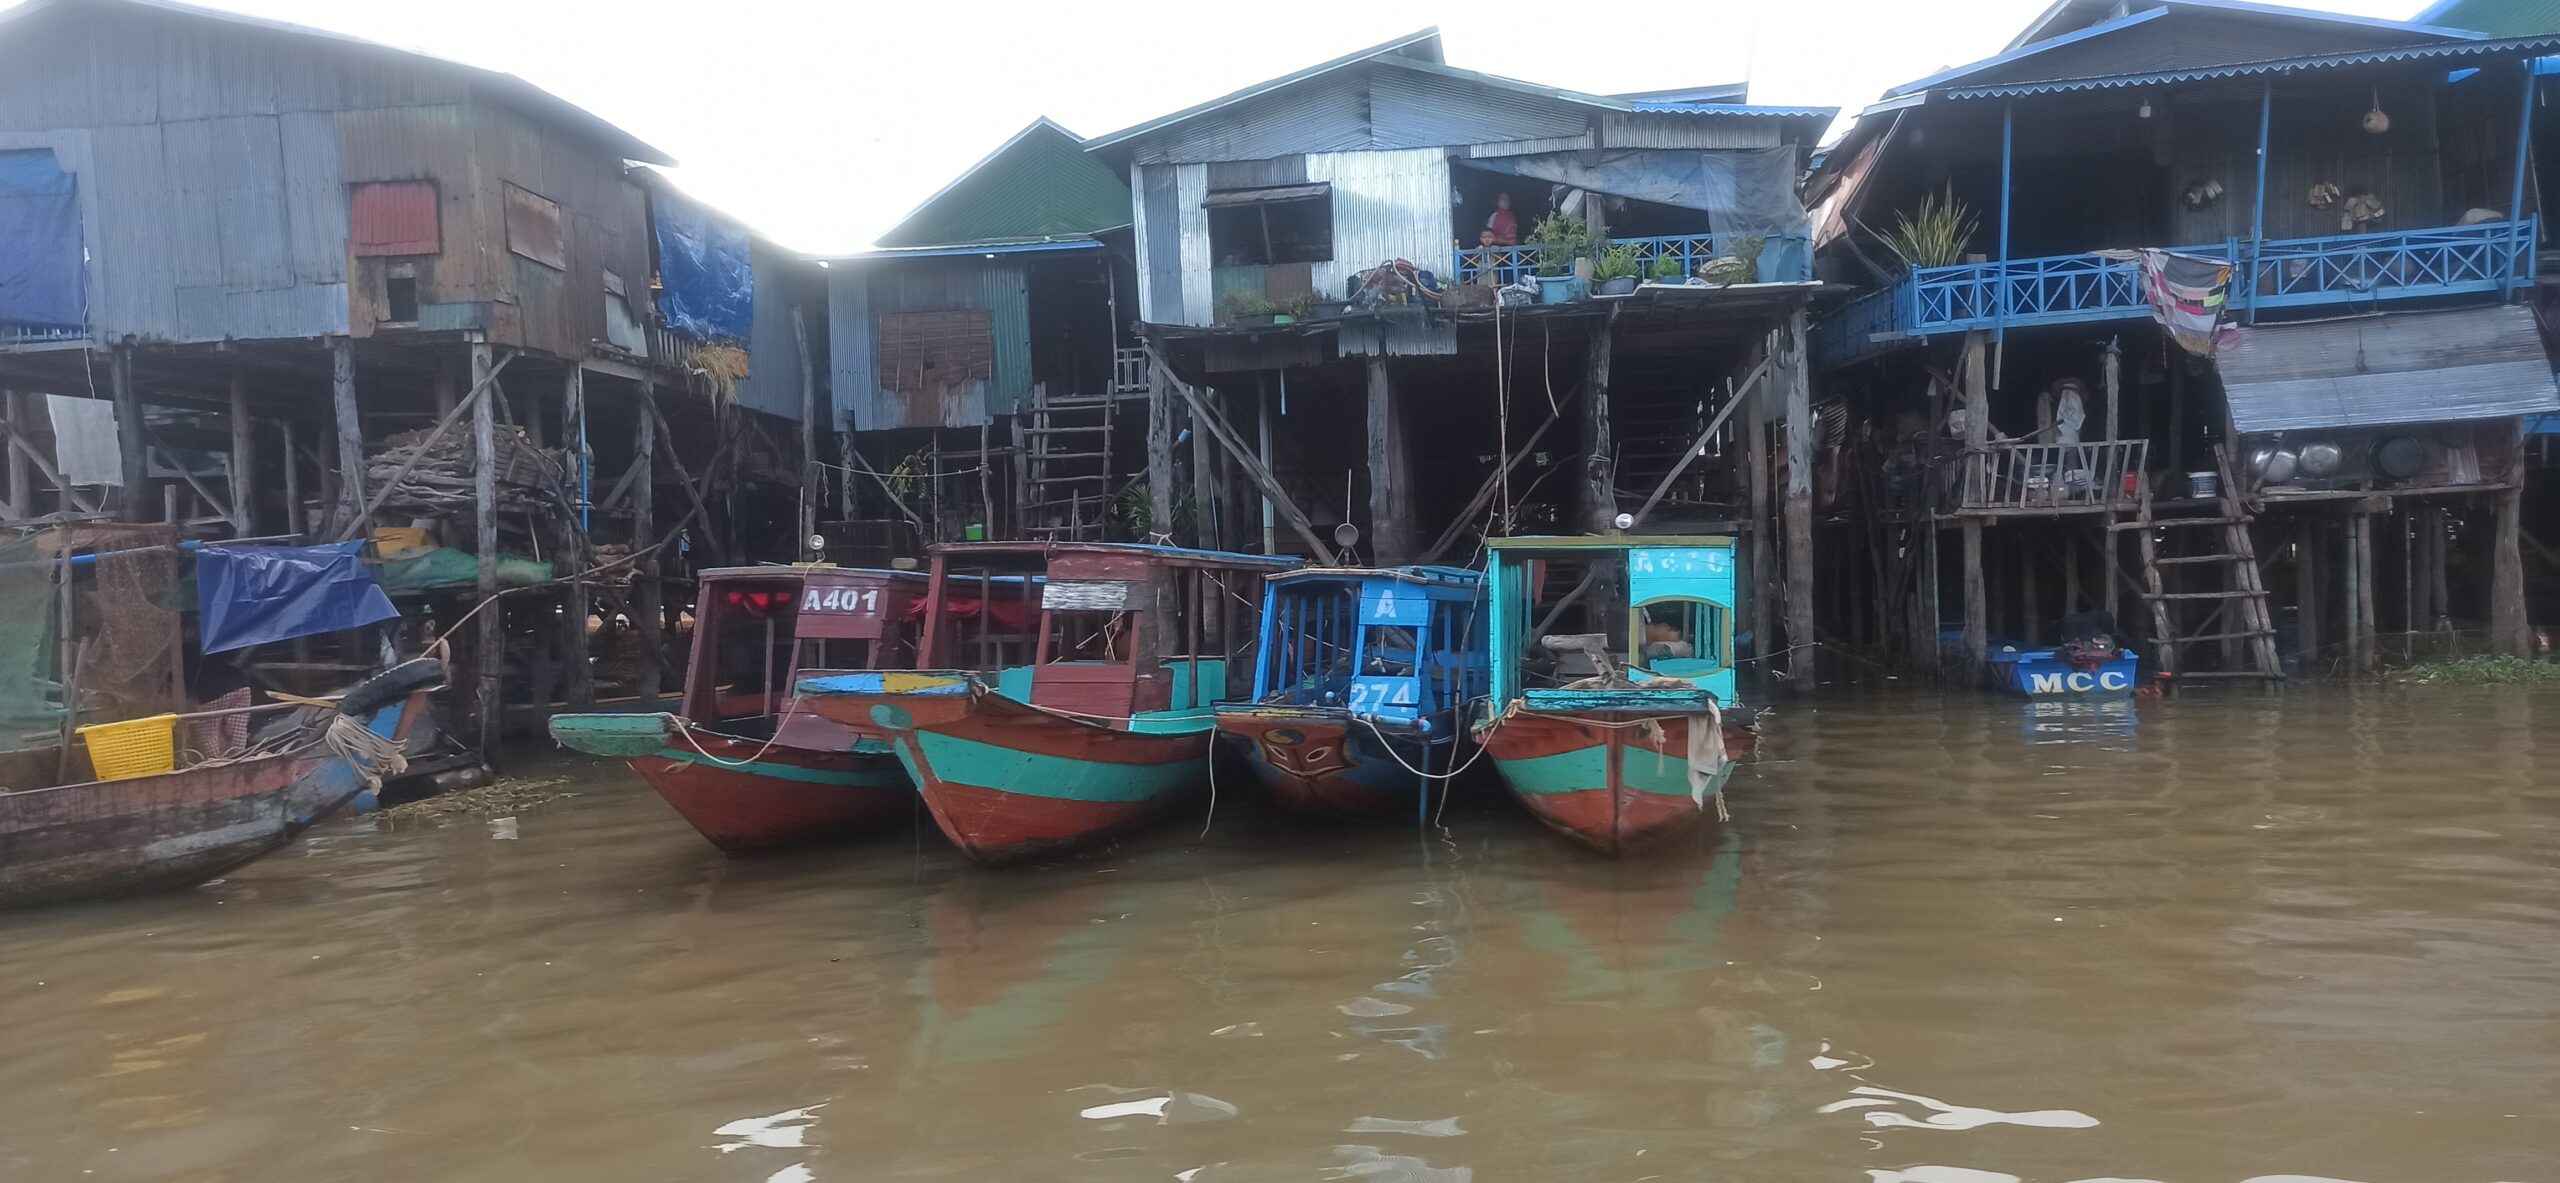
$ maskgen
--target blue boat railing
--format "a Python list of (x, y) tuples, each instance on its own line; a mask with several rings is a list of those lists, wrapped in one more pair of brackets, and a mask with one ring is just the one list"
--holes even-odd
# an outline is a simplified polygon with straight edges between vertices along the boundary
[[(1719, 243), (1725, 236), (1712, 234), (1616, 238), (1608, 239), (1610, 247), (1632, 246), (1643, 278), (1652, 278), (1656, 268), (1665, 257), (1677, 260), (1683, 278), (1696, 273), (1699, 267), (1722, 254)], [(1458, 283), (1470, 282), (1490, 269), (1499, 282), (1507, 284), (1535, 275), (1543, 251), (1534, 245), (1465, 248), (1457, 252), (1453, 272)]]
[[(2536, 220), (2528, 218), (2463, 226), (2249, 242), (2238, 238), (2214, 245), (2177, 248), (2182, 253), (2233, 262), (2231, 310), (2241, 316), (2260, 309), (2339, 305), (2507, 291), (2532, 283), (2536, 267)], [(2104, 321), (2149, 315), (2137, 261), (2091, 253), (1917, 268), (1899, 284), (1846, 304), (1817, 328), (1814, 345), (1828, 364), (1842, 364), (1880, 351), (1878, 341), (1993, 328)]]

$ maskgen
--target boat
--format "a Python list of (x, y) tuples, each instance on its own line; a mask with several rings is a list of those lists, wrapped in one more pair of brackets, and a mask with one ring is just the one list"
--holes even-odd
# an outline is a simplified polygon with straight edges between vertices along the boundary
[[(1489, 709), (1474, 731), (1513, 795), (1548, 828), (1598, 853), (1615, 858), (1661, 845), (1722, 814), (1722, 790), (1753, 737), (1734, 694), (1735, 562), (1733, 539), (1722, 536), (1499, 537), (1488, 541), (1492, 684)], [(1571, 614), (1583, 627), (1559, 633), (1550, 630)]]
[[(914, 796), (890, 744), (809, 711), (796, 693), (797, 682), (840, 672), (911, 668), (920, 647), (926, 578), (922, 572), (855, 568), (763, 566), (709, 569), (699, 576), (693, 644), (685, 687), (674, 712), (599, 711), (553, 716), (548, 727), (556, 743), (587, 754), (620, 758), (707, 840), (729, 855), (742, 855), (856, 836), (913, 815)], [(989, 598), (994, 614), (1018, 621), (1024, 616), (1024, 585), (1016, 581)]]
[(1432, 778), (1448, 776), (1474, 748), (1461, 715), (1486, 693), (1489, 674), (1482, 575), (1450, 567), (1409, 566), (1380, 569), (1307, 568), (1270, 575), (1265, 582), (1261, 636), (1250, 699), (1215, 704), (1216, 726), (1243, 754), (1256, 779), (1279, 804), (1295, 811), (1354, 818), (1414, 815), (1428, 809)]
[[(1263, 575), (1294, 565), (1293, 559), (1145, 544), (1034, 541), (941, 543), (933, 548), (923, 653), (914, 672), (876, 671), (804, 679), (801, 699), (827, 719), (887, 736), (938, 828), (969, 858), (994, 866), (1071, 850), (1129, 830), (1166, 813), (1207, 782), (1216, 700), (1230, 697), (1242, 671), (1229, 661), (1254, 644), (1256, 599), (1247, 596)], [(973, 643), (964, 630), (946, 627), (955, 601), (1005, 576), (1041, 577), (1038, 611), (1026, 635), (981, 626)]]
[(2063, 644), (2049, 649), (2004, 645), (1991, 645), (1984, 657), (1995, 687), (2030, 698), (2133, 698), (2138, 688), (2139, 658), (2134, 651), (2122, 646), (2116, 637), (2112, 615), (2101, 611), (2067, 615), (2062, 623)]
[[(315, 822), (329, 816), (398, 767), (392, 758), (426, 714), (426, 695), (446, 681), (445, 663), (430, 656), (395, 665), (351, 689), (333, 706), (281, 705), (296, 717), (275, 721), (247, 753), (154, 774), (0, 793), (0, 907), (30, 906), (193, 886), (278, 848)], [(236, 710), (177, 715), (178, 723), (243, 712)], [(347, 735), (350, 730), (374, 737), (373, 743)]]

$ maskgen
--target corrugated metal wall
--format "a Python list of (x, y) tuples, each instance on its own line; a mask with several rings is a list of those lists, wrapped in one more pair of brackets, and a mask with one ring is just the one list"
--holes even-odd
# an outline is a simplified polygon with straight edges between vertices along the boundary
[[(1433, 147), (1397, 151), (1309, 154), (1307, 164), (1308, 179), (1332, 184), (1334, 251), (1332, 261), (1315, 265), (1314, 285), (1317, 292), (1341, 293), (1352, 275), (1398, 257), (1428, 268), (1444, 269), (1454, 241), (1450, 205), (1451, 182), (1445, 149)], [(1455, 353), (1455, 326), (1389, 329), (1384, 335), (1344, 332), (1338, 336), (1341, 354), (1433, 355)]]
[(801, 273), (816, 268), (760, 239), (751, 240), (753, 275), (753, 316), (748, 346), (751, 359), (751, 376), (738, 389), (742, 405), (798, 423), (805, 417), (799, 342), (793, 319), (794, 305), (803, 306), (813, 356), (828, 330), (823, 309), (813, 306), (825, 286)]
[[(1031, 383), (1027, 274), (1021, 264), (1000, 259), (935, 259), (839, 264), (829, 270), (830, 330), (836, 404), (856, 431), (939, 426), (968, 427), (1017, 411), (1028, 397)], [(881, 390), (878, 376), (877, 319), (888, 314), (982, 308), (990, 313), (994, 368), (982, 398), (960, 398), (939, 407), (939, 420), (929, 419)]]

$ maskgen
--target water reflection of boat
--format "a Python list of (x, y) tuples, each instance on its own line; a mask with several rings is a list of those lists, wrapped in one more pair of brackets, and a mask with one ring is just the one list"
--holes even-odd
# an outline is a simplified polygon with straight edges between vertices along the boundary
[[(1547, 826), (1595, 851), (1614, 857), (1647, 848), (1695, 828), (1752, 741), (1734, 708), (1734, 561), (1731, 538), (1558, 537), (1490, 540), (1494, 714), (1476, 732), (1515, 795)], [(1581, 579), (1570, 591), (1546, 587), (1551, 573), (1579, 567)], [(1582, 625), (1561, 635), (1549, 631), (1571, 611)], [(1623, 589), (1623, 602), (1605, 602), (1595, 588)]]
[[(1152, 545), (1032, 542), (943, 544), (935, 547), (923, 667), (911, 675), (858, 674), (807, 679), (799, 687), (804, 701), (825, 718), (886, 734), (940, 828), (964, 853), (985, 864), (1012, 862), (1086, 844), (1135, 827), (1168, 811), (1205, 782), (1214, 725), (1211, 703), (1230, 694), (1228, 655), (1246, 648), (1257, 629), (1237, 590), (1295, 560)], [(1046, 577), (1024, 666), (981, 661), (990, 674), (946, 667), (966, 650), (938, 627), (949, 588), (970, 584), (964, 568)]]
[[(793, 690), (799, 680), (847, 671), (911, 669), (918, 650), (925, 579), (922, 573), (863, 569), (751, 567), (710, 570), (701, 575), (692, 657), (677, 713), (600, 712), (555, 716), (549, 726), (555, 741), (588, 754), (622, 758), (702, 835), (729, 854), (742, 854), (849, 835), (911, 814), (908, 781), (889, 745), (808, 711)], [(1022, 585), (1015, 580), (1010, 605), (1002, 595), (989, 597), (1021, 616)]]
[(2131, 738), (2137, 733), (2139, 718), (2134, 699), (2037, 699), (2021, 706), (2022, 731), (2030, 737), (2042, 740), (2067, 741), (2074, 738)]
[(1423, 773), (1446, 773), (1471, 743), (1459, 721), (1462, 710), (1485, 693), (1488, 670), (1479, 573), (1444, 567), (1404, 567), (1377, 570), (1307, 569), (1270, 576), (1264, 589), (1261, 638), (1251, 699), (1216, 704), (1217, 727), (1237, 741), (1257, 779), (1280, 804), (1295, 811), (1354, 817), (1412, 814), (1429, 800)]

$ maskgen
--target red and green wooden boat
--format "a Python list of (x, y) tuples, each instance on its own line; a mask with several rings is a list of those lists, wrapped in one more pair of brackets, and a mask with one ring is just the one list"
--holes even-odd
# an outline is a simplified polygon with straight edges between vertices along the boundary
[[(924, 651), (918, 672), (863, 672), (803, 680), (801, 700), (831, 721), (885, 733), (938, 826), (963, 852), (981, 863), (1002, 864), (1067, 850), (1129, 830), (1165, 813), (1206, 783), (1214, 726), (1212, 703), (1229, 695), (1230, 661), (1255, 643), (1253, 582), (1295, 560), (1162, 546), (1070, 542), (948, 543), (935, 547)], [(943, 627), (952, 603), (1003, 577), (1041, 577), (1038, 612), (1027, 635)], [(979, 672), (947, 667), (973, 658)]]
[[(555, 716), (549, 726), (555, 740), (582, 753), (622, 758), (712, 844), (735, 856), (851, 836), (912, 815), (913, 799), (905, 774), (885, 739), (844, 726), (809, 711), (794, 689), (799, 681), (846, 671), (909, 668), (921, 644), (924, 578), (921, 572), (816, 567), (752, 567), (708, 570), (701, 575), (691, 661), (679, 713), (605, 712)], [(997, 592), (996, 612), (1021, 617), (1023, 590), (1017, 583)]]
[[(1730, 537), (1547, 537), (1490, 539), (1493, 678), (1492, 712), (1475, 732), (1514, 795), (1545, 825), (1580, 844), (1612, 858), (1671, 841), (1722, 811), (1719, 794), (1753, 740), (1734, 699), (1735, 555)], [(1558, 634), (1548, 630), (1566, 612), (1578, 612), (1583, 629)], [(1603, 598), (1595, 588), (1616, 588), (1625, 598)]]
[(1276, 574), (1267, 579), (1252, 699), (1216, 704), (1217, 727), (1243, 754), (1254, 775), (1276, 802), (1294, 811), (1355, 818), (1415, 817), (1428, 809), (1433, 784), (1421, 773), (1446, 774), (1474, 749), (1461, 720), (1469, 705), (1485, 697), (1488, 665), (1482, 576), (1473, 570), (1411, 565), (1384, 569), (1307, 568)]

